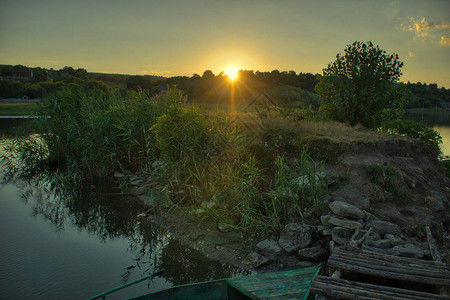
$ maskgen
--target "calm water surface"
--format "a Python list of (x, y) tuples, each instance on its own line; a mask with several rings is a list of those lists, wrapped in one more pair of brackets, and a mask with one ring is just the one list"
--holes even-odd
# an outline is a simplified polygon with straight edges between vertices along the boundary
[[(193, 249), (184, 247), (161, 226), (155, 225), (142, 218), (136, 217), (145, 210), (141, 202), (134, 197), (110, 195), (118, 191), (108, 183), (97, 186), (95, 191), (65, 187), (57, 173), (41, 174), (32, 178), (12, 178), (6, 175), (5, 169), (0, 169), (0, 299), (84, 299), (162, 269), (166, 269), (166, 274), (151, 281), (146, 281), (107, 297), (107, 299), (123, 299), (174, 285), (242, 275), (242, 270), (210, 260)], [(0, 146), (7, 144), (9, 140), (4, 137), (0, 139)]]
[(422, 122), (434, 128), (441, 135), (443, 142), (441, 146), (442, 152), (446, 155), (450, 155), (450, 110), (445, 110), (423, 111), (407, 110), (405, 114), (405, 118), (417, 121)]

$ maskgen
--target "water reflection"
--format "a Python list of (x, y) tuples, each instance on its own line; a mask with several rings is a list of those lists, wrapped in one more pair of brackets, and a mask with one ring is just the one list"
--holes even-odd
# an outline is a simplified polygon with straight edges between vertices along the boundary
[[(239, 269), (210, 260), (193, 249), (187, 248), (176, 240), (172, 239), (170, 233), (161, 225), (154, 225), (145, 216), (146, 208), (141, 201), (134, 197), (120, 195), (111, 183), (98, 184), (93, 190), (90, 186), (74, 186), (66, 181), (62, 173), (58, 172), (39, 174), (32, 177), (8, 176), (4, 170), (0, 170), (1, 176), (0, 198), (9, 200), (0, 202), (1, 210), (1, 221), (0, 250), (2, 254), (0, 266), (4, 271), (0, 278), (0, 299), (30, 298), (70, 298), (77, 299), (89, 297), (121, 284), (144, 276), (161, 269), (168, 271), (163, 277), (143, 286), (118, 294), (118, 298), (130, 297), (142, 293), (175, 285), (235, 276), (244, 274)], [(29, 224), (36, 227), (34, 235), (39, 237), (25, 236), (30, 230)], [(30, 282), (29, 278), (36, 277), (45, 278), (46, 283), (35, 280)], [(41, 240), (45, 240), (45, 245), (36, 246)], [(16, 195), (11, 198), (12, 192), (5, 193), (13, 189)], [(7, 226), (11, 234), (4, 233)], [(7, 218), (11, 215), (18, 215), (13, 219)], [(40, 231), (45, 231), (44, 237), (40, 236)], [(29, 249), (26, 253), (17, 249)], [(78, 267), (78, 271), (74, 269), (74, 263)], [(25, 231), (19, 231), (22, 226)], [(23, 203), (18, 207), (17, 202)]]

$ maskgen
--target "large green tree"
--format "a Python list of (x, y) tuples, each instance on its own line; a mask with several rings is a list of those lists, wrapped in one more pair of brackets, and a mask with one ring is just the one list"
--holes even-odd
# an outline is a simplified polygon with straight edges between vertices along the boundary
[(352, 125), (361, 124), (367, 127), (371, 127), (376, 126), (380, 123), (383, 110), (393, 108), (399, 98), (395, 84), (399, 79), (402, 74), (400, 69), (403, 65), (397, 54), (388, 54), (370, 42), (365, 43), (357, 41), (350, 45), (348, 45), (344, 55), (337, 54), (335, 61), (329, 64), (323, 71), (323, 76), (321, 80), (317, 85), (315, 89), (317, 93), (322, 99), (326, 109), (332, 119), (344, 122), (348, 122)]

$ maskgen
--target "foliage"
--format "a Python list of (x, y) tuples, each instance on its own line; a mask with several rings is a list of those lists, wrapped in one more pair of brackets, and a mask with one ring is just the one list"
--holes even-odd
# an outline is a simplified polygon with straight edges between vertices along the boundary
[[(129, 92), (125, 94), (95, 90), (86, 91), (78, 88), (66, 88), (46, 97), (38, 110), (41, 118), (36, 119), (36, 127), (40, 135), (17, 140), (9, 152), (10, 156), (3, 161), (12, 171), (25, 170), (25, 175), (39, 172), (44, 168), (54, 164), (63, 167), (68, 178), (78, 181), (103, 178), (115, 171), (147, 171), (155, 181), (150, 196), (155, 199), (170, 198), (177, 208), (183, 205), (202, 206), (206, 213), (206, 217), (216, 220), (236, 220), (244, 228), (261, 228), (269, 230), (278, 230), (286, 223), (301, 216), (306, 205), (321, 207), (322, 198), (326, 190), (323, 177), (317, 176), (323, 164), (316, 164), (304, 150), (296, 166), (288, 166), (281, 154), (273, 166), (275, 155), (263, 142), (257, 150), (249, 144), (258, 144), (261, 137), (247, 136), (239, 130), (238, 126), (219, 114), (204, 114), (196, 106), (186, 106), (186, 97), (180, 90), (173, 88), (152, 98), (148, 93)], [(130, 179), (125, 174), (120, 185), (125, 189)], [(215, 202), (214, 210), (203, 204)], [(261, 151), (260, 156), (255, 156), (256, 151)]]
[(320, 99), (317, 95), (297, 87), (289, 86), (281, 86), (274, 88), (267, 91), (268, 96), (279, 105), (284, 105), (289, 107), (308, 108), (310, 105), (316, 108), (320, 106)]
[(323, 163), (317, 164), (311, 159), (306, 150), (302, 150), (299, 162), (294, 166), (288, 166), (283, 156), (277, 156), (275, 174), (269, 190), (266, 191), (260, 186), (266, 184), (265, 180), (253, 157), (247, 164), (243, 164), (240, 176), (240, 181), (241, 201), (237, 207), (241, 216), (241, 224), (248, 227), (263, 228), (273, 230), (280, 230), (284, 224), (291, 222), (303, 216), (303, 211), (307, 205), (313, 206), (318, 210), (322, 210), (323, 198), (327, 191), (325, 180), (325, 175), (321, 172), (323, 168)]
[(170, 164), (175, 165), (174, 176), (174, 181), (177, 182), (177, 189), (187, 190), (186, 197), (194, 202), (198, 201), (200, 195), (210, 197), (216, 188), (208, 184), (217, 176), (215, 172), (222, 172), (216, 168), (221, 162), (221, 160), (226, 160), (226, 153), (230, 140), (230, 133), (225, 125), (223, 118), (215, 117), (209, 117), (201, 113), (197, 107), (193, 106), (188, 108), (183, 105), (183, 95), (179, 90), (169, 102), (165, 102), (168, 106), (164, 114), (158, 117), (156, 124), (152, 126), (150, 132), (154, 137), (156, 146), (162, 159)]
[(441, 102), (450, 102), (450, 90), (443, 87), (439, 88), (435, 83), (430, 84), (420, 83), (422, 82), (412, 83), (408, 82), (407, 87), (411, 95), (409, 100), (405, 108), (430, 108), (439, 107)]
[(387, 55), (385, 51), (381, 50), (378, 46), (374, 46), (371, 42), (365, 43), (357, 41), (346, 47), (344, 55), (337, 54), (335, 61), (329, 64), (323, 71), (323, 76), (315, 89), (317, 93), (322, 99), (331, 118), (343, 122), (348, 122), (352, 125), (361, 124), (367, 127), (375, 127), (379, 121), (379, 114), (386, 108), (390, 108), (397, 104), (398, 95), (394, 87), (395, 82), (399, 79), (402, 74), (400, 70), (403, 65), (397, 54)]
[(374, 164), (369, 166), (369, 178), (371, 182), (376, 184), (380, 186), (385, 190), (389, 192), (393, 192), (396, 186), (396, 173), (391, 166), (386, 165)]
[(386, 164), (374, 164), (369, 166), (368, 170), (369, 178), (371, 182), (376, 184), (383, 188), (384, 190), (397, 196), (403, 196), (406, 194), (401, 189), (400, 185), (400, 181), (401, 177), (392, 167)]
[(438, 132), (432, 128), (425, 124), (421, 123), (411, 120), (401, 119), (385, 123), (384, 123), (381, 129), (386, 132), (393, 134), (408, 136), (424, 142), (426, 143), (440, 155), (441, 155), (440, 145), (442, 144), (442, 138)]
[(42, 139), (34, 135), (29, 136), (24, 136), (15, 137), (9, 145), (5, 147), (4, 152), (0, 157), (0, 162), (5, 168), (9, 176), (14, 176), (15, 173), (21, 173), (18, 175), (25, 177), (31, 176), (43, 170), (45, 162), (48, 157), (48, 148)]
[(109, 93), (98, 90), (87, 92), (76, 88), (62, 90), (46, 98), (40, 108), (40, 113), (42, 117), (37, 120), (44, 143), (48, 148), (48, 161), (62, 164), (71, 169), (89, 175), (93, 178), (106, 175), (117, 169), (132, 168), (140, 167), (141, 159), (152, 155), (152, 146), (147, 129), (154, 124), (159, 113), (159, 108), (156, 101), (152, 101), (145, 94), (129, 93), (124, 99), (119, 93)]

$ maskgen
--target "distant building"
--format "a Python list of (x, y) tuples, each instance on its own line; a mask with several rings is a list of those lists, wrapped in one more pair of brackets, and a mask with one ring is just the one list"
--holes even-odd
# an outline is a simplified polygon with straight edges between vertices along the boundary
[(450, 109), (450, 102), (449, 102), (444, 101), (440, 102), (440, 107), (444, 109)]
[(17, 80), (28, 80), (33, 78), (33, 74), (32, 70), (13, 70), (13, 74), (12, 79)]

